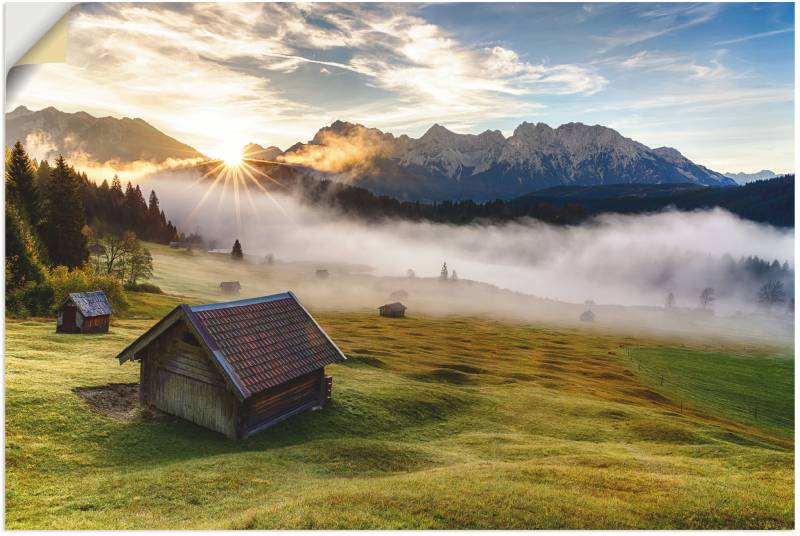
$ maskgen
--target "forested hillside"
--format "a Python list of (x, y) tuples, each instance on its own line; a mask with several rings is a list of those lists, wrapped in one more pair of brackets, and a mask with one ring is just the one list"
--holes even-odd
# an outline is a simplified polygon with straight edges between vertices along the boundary
[(146, 279), (153, 270), (150, 254), (138, 241), (139, 237), (152, 241), (166, 243), (176, 238), (176, 229), (160, 209), (157, 194), (152, 190), (147, 204), (140, 188), (129, 183), (124, 192), (118, 178), (114, 177), (110, 186), (106, 180), (98, 186), (59, 157), (53, 165), (45, 161), (38, 163), (30, 159), (21, 143), (17, 142), (13, 148), (6, 150), (5, 184), (6, 188), (6, 313), (23, 316), (50, 314), (54, 305), (69, 292), (93, 289), (103, 289), (117, 307), (125, 307), (124, 285), (136, 287), (138, 279)]
[(634, 214), (658, 211), (671, 207), (680, 210), (723, 208), (745, 219), (785, 227), (794, 227), (794, 175), (786, 175), (775, 179), (753, 182), (741, 187), (707, 187), (690, 184), (628, 184), (593, 186), (562, 186), (540, 191), (508, 201), (498, 200), (480, 203), (469, 200), (427, 203), (403, 201), (387, 196), (379, 196), (365, 189), (328, 181), (304, 180), (300, 191), (307, 202), (337, 207), (349, 215), (369, 220), (397, 218), (459, 224), (469, 223), (477, 220), (506, 221), (528, 217), (555, 224), (578, 224), (595, 215), (606, 213)]

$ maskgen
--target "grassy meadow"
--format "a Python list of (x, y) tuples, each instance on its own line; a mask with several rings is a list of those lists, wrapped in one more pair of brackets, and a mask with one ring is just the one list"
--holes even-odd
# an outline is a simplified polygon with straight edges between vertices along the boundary
[[(53, 319), (6, 320), (6, 528), (13, 529), (409, 528), (792, 528), (794, 522), (793, 357), (791, 348), (757, 346), (752, 343), (687, 341), (472, 316), (411, 316), (404, 319), (379, 318), (374, 310), (313, 308), (314, 316), (350, 359), (325, 370), (334, 377), (333, 403), (324, 410), (303, 414), (248, 440), (236, 442), (171, 416), (120, 421), (95, 413), (73, 389), (138, 381), (138, 366), (118, 364), (114, 355), (178, 303), (224, 300), (214, 288), (219, 279), (235, 279), (240, 268), (232, 264), (223, 274), (200, 266), (196, 257), (156, 246), (154, 280), (168, 295), (130, 294), (131, 309), (114, 319), (109, 335), (55, 335)], [(258, 290), (290, 290), (307, 275), (276, 265)], [(736, 409), (743, 397), (770, 408), (780, 418), (752, 418)]]

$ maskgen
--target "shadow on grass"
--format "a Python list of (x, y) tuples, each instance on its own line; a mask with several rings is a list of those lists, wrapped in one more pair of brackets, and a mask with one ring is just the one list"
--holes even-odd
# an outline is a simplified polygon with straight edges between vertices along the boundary
[[(98, 416), (96, 410), (83, 402), (74, 416), (75, 429), (84, 429), (79, 441), (95, 443), (98, 457), (114, 465), (136, 467), (162, 465), (205, 457), (247, 452), (267, 451), (298, 446), (318, 451), (310, 457), (323, 457), (321, 452), (335, 441), (365, 440), (373, 442), (401, 442), (406, 439), (437, 435), (456, 431), (467, 426), (459, 416), (477, 405), (478, 399), (454, 388), (444, 392), (434, 386), (403, 380), (388, 391), (377, 393), (341, 388), (332, 401), (323, 410), (305, 412), (251, 438), (240, 440), (231, 440), (220, 434), (174, 416), (163, 414), (123, 421), (115, 414), (116, 422), (107, 416)], [(401, 451), (393, 452), (397, 467), (406, 465), (406, 460), (416, 458)], [(328, 455), (333, 466), (345, 465), (340, 455)], [(97, 418), (104, 419), (102, 425), (98, 426)], [(106, 385), (92, 388), (94, 392)], [(359, 451), (355, 446), (348, 451)], [(65, 436), (65, 441), (74, 440)]]

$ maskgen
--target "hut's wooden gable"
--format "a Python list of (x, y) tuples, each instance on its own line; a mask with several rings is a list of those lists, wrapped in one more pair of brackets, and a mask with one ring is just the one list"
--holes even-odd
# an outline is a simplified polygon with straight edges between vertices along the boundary
[(141, 359), (140, 401), (145, 405), (152, 405), (168, 413), (185, 419), (232, 437), (237, 435), (236, 424), (238, 417), (237, 399), (228, 386), (226, 380), (200, 344), (184, 320), (180, 320), (168, 328), (151, 344), (144, 349)]

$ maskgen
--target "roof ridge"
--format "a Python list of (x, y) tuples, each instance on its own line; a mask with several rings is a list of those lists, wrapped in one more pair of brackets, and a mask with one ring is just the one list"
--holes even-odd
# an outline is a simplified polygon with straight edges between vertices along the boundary
[(200, 312), (248, 305), (268, 302), (291, 297), (296, 299), (290, 291), (270, 295), (224, 302), (197, 305), (188, 307), (191, 312)]

